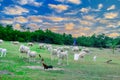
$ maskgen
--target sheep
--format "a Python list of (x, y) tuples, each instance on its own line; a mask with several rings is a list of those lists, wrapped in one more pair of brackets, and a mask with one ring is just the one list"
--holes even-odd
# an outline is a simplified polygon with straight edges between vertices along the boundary
[[(30, 49), (27, 53), (27, 54), (29, 58), (33, 58), (34, 60), (32, 61), (35, 61), (35, 58), (37, 54), (38, 53), (34, 51), (30, 51)], [(29, 60), (30, 62), (30, 59)]]
[(31, 46), (33, 46), (33, 44), (34, 43), (30, 42), (26, 45)]
[(58, 55), (58, 64), (61, 64), (61, 60), (62, 60), (66, 58), (67, 66), (68, 64), (68, 51), (63, 51), (59, 50)]
[(3, 40), (0, 39), (0, 44), (3, 43)]
[(80, 50), (78, 46), (76, 46), (72, 48), (72, 51), (77, 52)]
[(0, 48), (1, 56), (1, 57), (5, 57), (7, 52), (7, 49), (3, 48)]
[(96, 61), (97, 56), (96, 55), (93, 57), (93, 61)]
[(12, 41), (12, 44), (17, 45), (20, 43), (17, 41)]
[(39, 46), (40, 49), (44, 48), (44, 44), (42, 43), (40, 43)]
[(22, 45), (21, 45), (19, 49), (20, 53), (26, 53), (31, 49), (29, 47)]

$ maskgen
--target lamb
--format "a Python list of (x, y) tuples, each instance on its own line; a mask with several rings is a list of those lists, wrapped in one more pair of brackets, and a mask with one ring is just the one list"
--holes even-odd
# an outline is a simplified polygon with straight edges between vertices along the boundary
[(33, 46), (33, 43), (29, 42), (31, 43), (26, 44), (29, 46)]
[(0, 39), (0, 44), (3, 43), (3, 40)]
[(67, 66), (68, 64), (68, 51), (59, 51), (58, 54), (58, 64), (61, 64), (61, 60), (65, 59), (66, 57)]
[(7, 49), (3, 48), (0, 48), (1, 56), (1, 57), (5, 57), (7, 52)]

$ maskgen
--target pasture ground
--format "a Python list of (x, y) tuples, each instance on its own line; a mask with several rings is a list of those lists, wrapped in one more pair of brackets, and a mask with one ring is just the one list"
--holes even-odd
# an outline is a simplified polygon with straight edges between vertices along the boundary
[[(120, 53), (117, 49), (113, 55), (111, 49), (104, 49), (94, 48), (90, 48), (91, 52), (91, 53), (85, 56), (83, 60), (75, 61), (73, 59), (73, 55), (70, 50), (69, 55), (69, 65), (57, 65), (57, 59), (51, 62), (50, 55), (50, 53), (45, 49), (40, 49), (39, 50), (38, 45), (36, 42), (34, 46), (30, 47), (32, 51), (37, 51), (37, 53), (42, 55), (43, 58), (44, 56), (45, 62), (46, 63), (52, 65), (56, 68), (60, 69), (62, 70), (44, 70), (40, 62), (40, 60), (38, 56), (37, 55), (36, 62), (28, 62), (28, 60), (25, 56), (25, 54), (22, 58), (19, 51), (19, 48), (20, 44), (18, 45), (13, 45), (13, 44), (9, 42), (5, 42), (1, 44), (0, 43), (0, 48), (6, 48), (8, 52), (6, 57), (0, 57), (0, 80), (120, 80)], [(93, 57), (94, 55), (98, 55), (97, 56), (96, 62), (93, 61)], [(108, 64), (104, 62), (108, 60), (110, 59), (113, 61), (109, 63), (110, 64)], [(34, 67), (38, 66), (38, 68), (30, 68), (26, 66), (34, 66)], [(20, 43), (22, 44), (28, 45), (27, 44), (27, 43)]]

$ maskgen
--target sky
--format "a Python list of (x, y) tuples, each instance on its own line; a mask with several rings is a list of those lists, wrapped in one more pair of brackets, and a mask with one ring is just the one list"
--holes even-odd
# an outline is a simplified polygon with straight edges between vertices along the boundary
[(90, 36), (94, 34), (99, 34), (103, 33), (107, 35), (108, 36), (113, 37), (120, 36), (120, 0), (0, 0), (0, 24), (5, 25), (13, 25), (13, 28), (19, 30), (29, 29), (32, 31), (34, 31), (40, 29), (44, 30), (48, 29), (52, 31), (57, 33), (61, 33), (72, 34), (74, 38), (75, 37), (82, 36), (82, 35), (86, 36)]

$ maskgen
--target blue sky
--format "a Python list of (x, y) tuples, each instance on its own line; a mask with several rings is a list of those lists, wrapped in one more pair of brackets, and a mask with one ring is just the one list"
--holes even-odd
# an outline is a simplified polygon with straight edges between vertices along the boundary
[(53, 32), (62, 33), (72, 34), (75, 37), (83, 35), (88, 36), (89, 36), (95, 33), (95, 34), (99, 34), (103, 33), (107, 35), (108, 36), (113, 37), (120, 36), (120, 0), (0, 0), (0, 24), (6, 25), (8, 24), (12, 24), (14, 28), (15, 29), (23, 31), (23, 28), (20, 26), (24, 26), (32, 31), (39, 29), (45, 30), (48, 29), (52, 30)]

